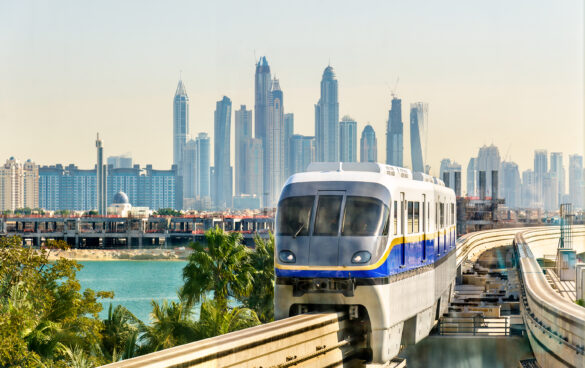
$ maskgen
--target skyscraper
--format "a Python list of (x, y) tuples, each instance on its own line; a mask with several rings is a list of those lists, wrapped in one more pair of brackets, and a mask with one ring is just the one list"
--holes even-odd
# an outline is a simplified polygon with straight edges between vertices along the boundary
[(104, 164), (103, 159), (103, 148), (101, 139), (99, 137), (99, 132), (96, 139), (97, 157), (96, 169), (97, 191), (97, 210), (100, 215), (107, 215), (107, 165)]
[(499, 185), (497, 179), (493, 176), (494, 172), (499, 172), (500, 168), (500, 157), (498, 148), (493, 145), (488, 146), (482, 146), (479, 151), (477, 159), (478, 182), (477, 187), (480, 198), (484, 195), (491, 198), (496, 193), (492, 193), (492, 189), (498, 189)]
[(340, 134), (339, 143), (340, 161), (345, 162), (357, 162), (357, 122), (349, 116), (345, 115), (339, 124), (339, 128)]
[(563, 154), (560, 152), (550, 152), (550, 173), (557, 181), (557, 187), (555, 190), (558, 199), (557, 202), (561, 205), (563, 197), (565, 194), (565, 182), (566, 178), (565, 169), (563, 163)]
[(540, 207), (544, 207), (544, 185), (545, 177), (548, 172), (548, 154), (546, 150), (535, 150), (534, 157), (534, 172), (536, 201), (538, 202)]
[(467, 179), (466, 177), (467, 185), (467, 196), (472, 197), (477, 197), (477, 191), (476, 189), (477, 185), (477, 162), (476, 158), (472, 157), (469, 161), (467, 167)]
[(292, 174), (290, 167), (291, 162), (290, 153), (290, 139), (294, 133), (294, 113), (285, 113), (284, 116), (284, 148), (283, 153), (284, 151), (284, 163), (285, 167), (284, 174), (285, 180)]
[(535, 178), (534, 170), (526, 170), (522, 172), (522, 206), (526, 208), (534, 208), (536, 201)]
[(264, 192), (263, 207), (275, 207), (284, 179), (284, 122), (283, 92), (280, 87), (278, 79), (274, 79), (270, 96), (268, 131), (268, 135), (264, 147), (268, 154), (264, 153), (264, 157), (268, 159), (268, 165), (263, 165), (268, 171), (264, 173)]
[(584, 193), (583, 160), (583, 156), (575, 154), (576, 155), (569, 155), (569, 197), (574, 209), (583, 209), (584, 207), (583, 199)]
[(391, 103), (391, 108), (389, 111), (389, 116), (387, 124), (386, 143), (386, 163), (394, 166), (403, 167), (403, 127), (401, 107), (401, 100), (393, 96)]
[(129, 154), (123, 154), (125, 155), (111, 156), (107, 157), (107, 162), (108, 166), (112, 166), (114, 168), (131, 168), (133, 167), (133, 163), (132, 158)]
[(189, 100), (182, 80), (179, 80), (173, 101), (173, 164), (178, 165), (180, 170), (182, 160), (183, 150), (189, 134)]
[(196, 196), (200, 198), (206, 198), (210, 197), (210, 139), (207, 133), (199, 133), (196, 139), (197, 160), (196, 163)]
[(213, 202), (216, 207), (221, 209), (230, 208), (232, 204), (232, 197), (233, 193), (232, 186), (232, 168), (230, 165), (230, 143), (231, 121), (231, 100), (225, 96), (221, 100), (216, 102), (216, 109), (214, 115), (214, 173), (215, 177), (213, 189)]
[(442, 159), (440, 167), (440, 174), (439, 178), (442, 179), (446, 186), (454, 190), (457, 197), (461, 197), (461, 165), (456, 162), (449, 159)]
[(425, 158), (424, 156), (426, 143), (425, 139), (427, 127), (428, 113), (428, 104), (420, 102), (411, 104), (410, 112), (410, 130), (411, 152), (412, 170), (416, 172), (425, 172)]
[(320, 98), (318, 102), (315, 106), (315, 127), (316, 149), (316, 160), (323, 162), (335, 162), (339, 161), (339, 114), (338, 91), (338, 84), (332, 66), (327, 66), (324, 71), (321, 82), (320, 94)]
[(245, 186), (246, 177), (250, 174), (247, 171), (247, 165), (248, 159), (246, 156), (247, 141), (253, 137), (252, 126), (253, 125), (252, 118), (252, 110), (247, 110), (245, 105), (241, 105), (240, 110), (235, 111), (235, 148), (236, 152), (235, 157), (235, 191), (237, 196), (246, 193)]
[(362, 132), (360, 142), (360, 162), (377, 162), (377, 141), (376, 137), (375, 132), (372, 126), (368, 124), (365, 127)]
[(291, 175), (300, 172), (304, 172), (309, 164), (315, 160), (315, 138), (310, 136), (296, 135), (291, 136), (290, 152), (291, 162), (292, 163), (291, 168), (292, 172)]
[[(255, 79), (255, 105), (254, 109), (255, 119), (255, 138), (260, 139), (262, 146), (263, 157), (261, 162), (262, 166), (263, 177), (261, 182), (263, 195), (262, 200), (266, 199), (263, 193), (268, 192), (270, 180), (268, 175), (270, 175), (269, 166), (269, 151), (267, 147), (268, 126), (270, 117), (270, 103), (272, 83), (270, 72), (270, 68), (265, 57), (263, 55), (256, 64)], [(264, 202), (261, 205), (266, 206)]]
[(0, 168), (0, 211), (21, 209), (26, 207), (31, 208), (39, 208), (39, 167), (29, 159), (25, 163), (21, 163), (12, 156)]
[[(182, 172), (183, 178), (183, 197), (186, 202), (193, 200), (197, 197), (196, 189), (197, 187), (197, 171), (196, 167), (198, 158), (197, 153), (197, 142), (192, 139), (185, 144), (183, 151), (183, 168)], [(128, 191), (122, 190), (122, 191), (128, 195)], [(185, 203), (182, 208), (188, 208)]]
[(505, 201), (506, 206), (510, 208), (517, 208), (522, 206), (521, 189), (521, 183), (518, 165), (513, 162), (501, 162), (501, 196)]
[(258, 198), (262, 198), (263, 188), (263, 150), (262, 141), (257, 138), (252, 138), (247, 140), (246, 145), (246, 170), (247, 174), (244, 180), (244, 189), (246, 194), (254, 195)]

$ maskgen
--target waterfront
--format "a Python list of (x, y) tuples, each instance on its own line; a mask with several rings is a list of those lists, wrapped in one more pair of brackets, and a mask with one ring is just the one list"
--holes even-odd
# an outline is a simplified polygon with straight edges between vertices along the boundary
[(177, 291), (182, 284), (182, 270), (186, 263), (185, 261), (82, 261), (83, 269), (77, 273), (82, 289), (88, 288), (105, 291), (114, 291), (115, 295), (114, 299), (102, 301), (104, 309), (100, 314), (100, 318), (106, 318), (110, 301), (114, 306), (119, 304), (123, 305), (145, 323), (149, 323), (149, 314), (152, 309), (151, 300), (161, 301), (165, 299), (178, 301)]

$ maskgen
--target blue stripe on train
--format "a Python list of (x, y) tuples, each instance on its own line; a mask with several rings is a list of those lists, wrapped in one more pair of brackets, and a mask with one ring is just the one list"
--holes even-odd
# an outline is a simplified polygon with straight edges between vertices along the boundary
[[(423, 262), (423, 256), (422, 241), (407, 243), (396, 244), (392, 249), (389, 255), (382, 265), (375, 269), (371, 270), (305, 270), (275, 269), (276, 275), (280, 277), (321, 278), (371, 278), (384, 277), (404, 272), (436, 262), (455, 249), (455, 237), (453, 232), (452, 240), (445, 250), (445, 241), (441, 240), (441, 253), (437, 256), (437, 250), (435, 246), (435, 240), (426, 240), (426, 258)], [(405, 264), (402, 266), (402, 257), (403, 247), (406, 251)]]

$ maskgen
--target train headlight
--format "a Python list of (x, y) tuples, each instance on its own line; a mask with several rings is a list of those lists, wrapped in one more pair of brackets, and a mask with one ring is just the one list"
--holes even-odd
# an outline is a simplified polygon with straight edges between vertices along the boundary
[(352, 263), (366, 263), (370, 261), (371, 260), (371, 256), (370, 252), (366, 251), (357, 251), (353, 256), (351, 260)]
[(283, 250), (279, 252), (279, 260), (284, 263), (295, 263), (296, 261), (296, 257), (292, 251), (288, 250)]

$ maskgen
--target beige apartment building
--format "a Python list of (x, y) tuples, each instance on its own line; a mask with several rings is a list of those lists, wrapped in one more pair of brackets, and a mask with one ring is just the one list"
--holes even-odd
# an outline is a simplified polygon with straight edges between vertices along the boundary
[(4, 164), (0, 166), (0, 211), (21, 209), (26, 207), (31, 208), (37, 208), (39, 205), (39, 178), (38, 165), (28, 159), (25, 163), (21, 163), (12, 156)]

